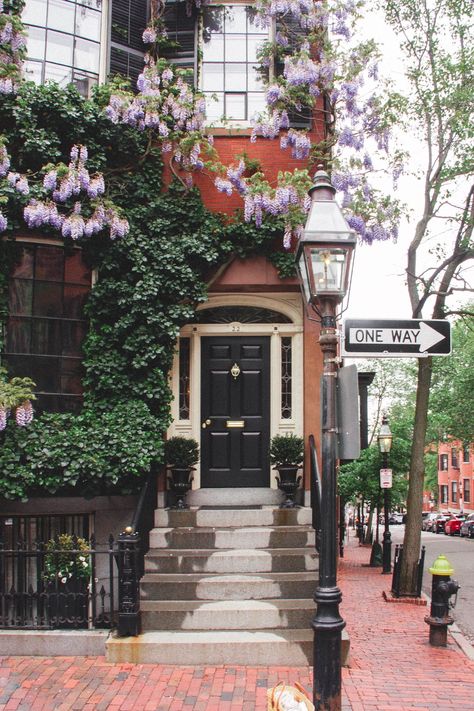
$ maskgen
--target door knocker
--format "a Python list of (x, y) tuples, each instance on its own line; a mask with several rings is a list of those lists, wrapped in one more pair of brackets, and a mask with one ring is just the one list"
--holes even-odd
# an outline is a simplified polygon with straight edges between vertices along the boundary
[(236, 363), (234, 363), (230, 370), (230, 372), (234, 379), (235, 381), (239, 376), (241, 371), (239, 365)]

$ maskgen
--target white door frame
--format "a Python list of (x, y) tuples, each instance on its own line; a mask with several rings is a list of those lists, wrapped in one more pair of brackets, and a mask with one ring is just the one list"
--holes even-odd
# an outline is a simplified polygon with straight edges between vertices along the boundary
[[(300, 294), (290, 293), (283, 294), (248, 293), (244, 294), (218, 294), (210, 295), (208, 301), (198, 307), (198, 310), (227, 306), (250, 306), (268, 309), (279, 312), (291, 319), (293, 323), (258, 323), (190, 324), (183, 327), (180, 332), (181, 337), (190, 337), (190, 419), (179, 419), (179, 353), (175, 353), (171, 375), (171, 385), (173, 394), (172, 411), (173, 421), (167, 433), (168, 437), (175, 436), (185, 436), (195, 438), (200, 444), (201, 432), (201, 340), (202, 336), (225, 335), (241, 335), (270, 336), (270, 435), (290, 433), (303, 435), (303, 314)], [(292, 419), (282, 419), (281, 412), (281, 337), (292, 337)], [(194, 474), (193, 489), (200, 488), (200, 469), (198, 465)], [(272, 489), (277, 487), (275, 477), (270, 477)]]

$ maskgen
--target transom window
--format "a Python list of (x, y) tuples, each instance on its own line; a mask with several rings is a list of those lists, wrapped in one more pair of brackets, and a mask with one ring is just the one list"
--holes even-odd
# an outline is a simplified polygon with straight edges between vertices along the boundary
[(34, 409), (54, 411), (78, 411), (82, 403), (81, 364), (82, 355), (81, 348), (87, 326), (83, 314), (83, 307), (91, 288), (91, 269), (83, 262), (81, 250), (75, 249), (67, 251), (62, 247), (40, 244), (23, 244), (9, 283), (9, 315), (6, 332), (6, 346), (3, 358), (11, 376), (30, 376), (37, 385), (35, 392), (38, 398)]
[(257, 27), (249, 7), (238, 5), (227, 5), (216, 7), (205, 7), (203, 13), (202, 78), (201, 87), (207, 98), (207, 116), (209, 121), (215, 121), (223, 118), (237, 120), (249, 120), (265, 108), (264, 87), (258, 69), (257, 53), (263, 42), (268, 39), (268, 30)]
[(26, 78), (41, 84), (48, 80), (54, 81), (63, 87), (73, 82), (84, 97), (89, 95), (91, 86), (97, 84), (99, 77), (101, 22), (101, 4), (100, 0), (79, 2), (72, 0), (35, 0), (26, 3), (22, 15), (27, 31), (27, 60), (25, 64)]

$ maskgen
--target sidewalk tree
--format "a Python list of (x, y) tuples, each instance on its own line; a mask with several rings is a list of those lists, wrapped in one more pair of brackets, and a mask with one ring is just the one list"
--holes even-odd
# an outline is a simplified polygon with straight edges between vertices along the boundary
[[(472, 407), (466, 407), (466, 393), (474, 393), (474, 370), (472, 366), (474, 362), (474, 320), (461, 317), (455, 320), (452, 331), (452, 353), (449, 359), (438, 359), (434, 366), (432, 393), (430, 399), (430, 419), (431, 441), (434, 443), (441, 439), (452, 438), (468, 444), (474, 439), (474, 413)], [(469, 309), (474, 315), (474, 303), (470, 303)]]
[[(442, 320), (460, 309), (452, 308), (453, 296), (472, 289), (468, 281), (468, 270), (474, 257), (473, 233), (474, 203), (474, 186), (472, 181), (474, 165), (472, 87), (474, 83), (474, 7), (470, 0), (431, 0), (421, 3), (417, 0), (389, 0), (381, 5), (388, 21), (400, 38), (406, 65), (408, 86), (404, 129), (416, 133), (423, 144), (419, 154), (418, 175), (423, 185), (423, 194), (407, 255), (406, 277), (413, 318), (428, 317)], [(433, 368), (433, 358), (419, 358), (408, 498), (408, 519), (405, 532), (403, 564), (401, 574), (401, 590), (403, 594), (412, 594), (416, 588), (416, 564), (419, 556), (421, 532), (419, 524), (422, 506), (430, 390)]]

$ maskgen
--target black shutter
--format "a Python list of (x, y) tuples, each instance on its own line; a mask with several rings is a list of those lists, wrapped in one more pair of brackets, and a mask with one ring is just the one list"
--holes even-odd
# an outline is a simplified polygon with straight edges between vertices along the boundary
[(160, 54), (174, 64), (178, 65), (183, 68), (187, 68), (192, 69), (194, 73), (196, 69), (196, 56), (197, 12), (194, 6), (190, 15), (189, 10), (188, 3), (184, 2), (171, 2), (167, 1), (165, 7), (164, 16), (163, 16), (168, 37), (169, 45), (165, 46), (160, 49)]
[(112, 0), (111, 7), (110, 52), (110, 74), (114, 75), (118, 73), (129, 77), (135, 81), (144, 66), (144, 46), (142, 40), (142, 34), (147, 25), (148, 13), (147, 0)]

